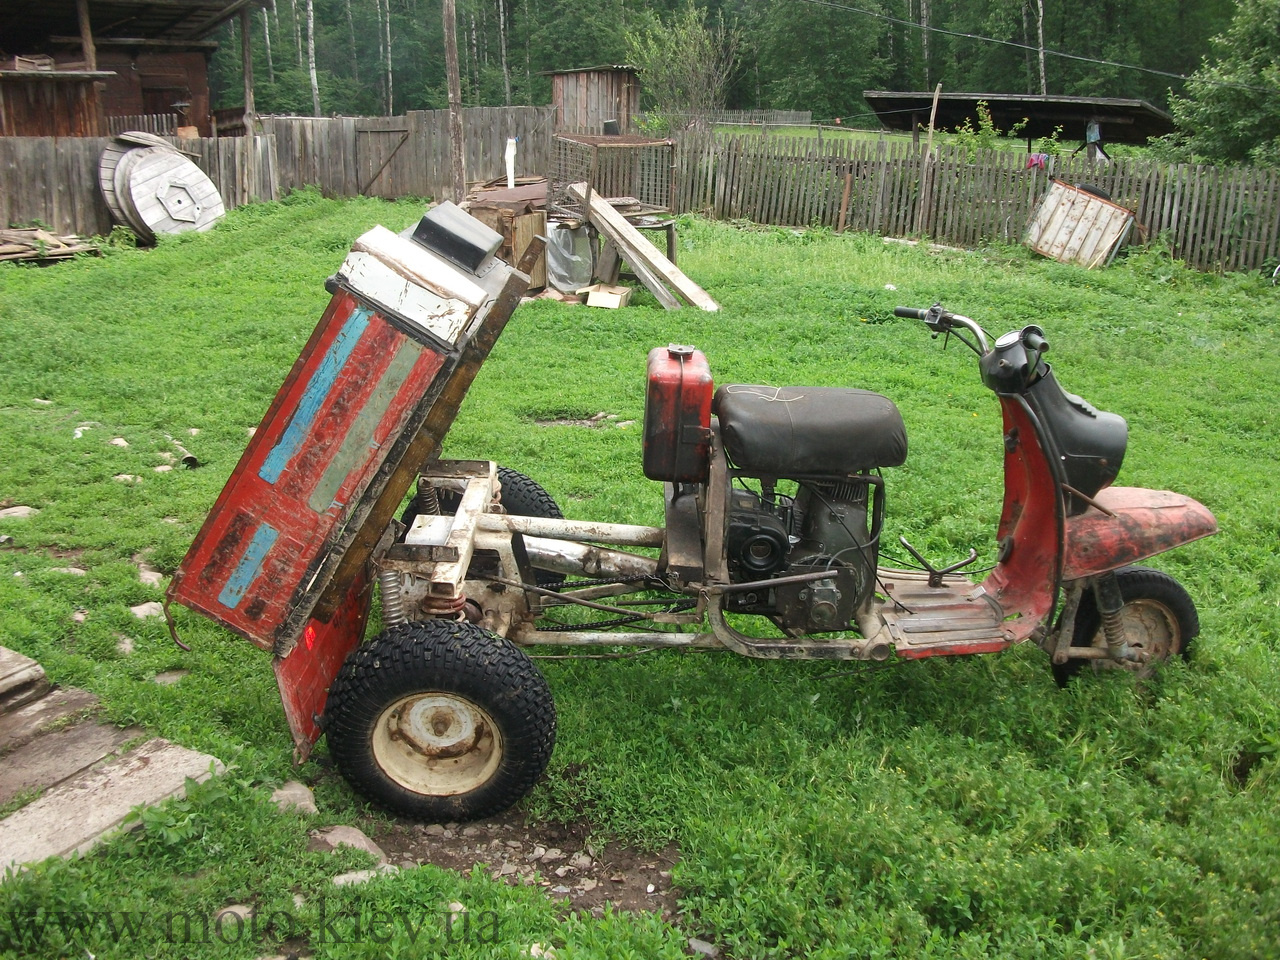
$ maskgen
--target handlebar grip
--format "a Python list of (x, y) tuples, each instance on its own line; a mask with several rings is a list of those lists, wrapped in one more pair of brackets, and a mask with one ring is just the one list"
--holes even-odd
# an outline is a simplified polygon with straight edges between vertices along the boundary
[(893, 309), (894, 315), (899, 317), (912, 319), (923, 320), (925, 319), (929, 311), (924, 309), (898, 306)]
[(1043, 335), (1033, 330), (1025, 330), (1022, 337), (1024, 347), (1028, 352), (1036, 355), (1048, 352), (1049, 346)]

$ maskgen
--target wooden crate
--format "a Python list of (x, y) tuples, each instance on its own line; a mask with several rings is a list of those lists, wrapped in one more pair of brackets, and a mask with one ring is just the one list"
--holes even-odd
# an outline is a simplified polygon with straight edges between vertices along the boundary
[[(478, 204), (470, 207), (468, 213), (502, 235), (503, 241), (497, 252), (497, 256), (508, 264), (516, 265), (535, 236), (546, 236), (547, 216), (543, 209), (524, 214), (516, 214), (510, 210), (499, 207), (488, 207)], [(530, 274), (530, 290), (544, 289), (547, 283), (545, 258), (540, 258)]]

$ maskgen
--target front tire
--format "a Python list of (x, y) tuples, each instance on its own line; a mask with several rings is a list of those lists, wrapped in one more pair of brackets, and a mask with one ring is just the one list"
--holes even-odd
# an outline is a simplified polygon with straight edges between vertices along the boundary
[(365, 797), (400, 814), (430, 823), (477, 819), (499, 813), (520, 800), (543, 774), (554, 748), (556, 719), (553, 697), (545, 679), (529, 658), (509, 641), (468, 622), (427, 620), (393, 626), (350, 654), (333, 684), (326, 707), (325, 728), (331, 754), (344, 777)]
[[(1158, 664), (1177, 656), (1188, 660), (1192, 643), (1199, 633), (1198, 613), (1190, 596), (1175, 578), (1158, 570), (1142, 567), (1129, 567), (1116, 572), (1117, 581), (1124, 604), (1121, 612), (1130, 647), (1147, 653), (1146, 661), (1121, 664), (1110, 660), (1069, 659), (1066, 664), (1053, 664), (1053, 674), (1059, 685), (1064, 685), (1088, 663), (1095, 669), (1127, 669), (1143, 677), (1151, 676)], [(1106, 646), (1101, 617), (1093, 591), (1088, 591), (1082, 599), (1077, 614), (1072, 642), (1073, 646)]]

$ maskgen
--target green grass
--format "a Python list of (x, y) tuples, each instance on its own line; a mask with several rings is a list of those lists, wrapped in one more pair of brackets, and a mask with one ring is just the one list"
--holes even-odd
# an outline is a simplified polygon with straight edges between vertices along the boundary
[[(1203, 628), (1195, 657), (1140, 687), (1127, 675), (1092, 678), (1058, 691), (1043, 653), (1025, 646), (999, 656), (869, 666), (750, 662), (727, 654), (663, 653), (622, 661), (543, 661), (561, 717), (551, 774), (523, 804), (532, 818), (590, 820), (597, 835), (648, 846), (679, 843), (680, 926), (640, 916), (572, 917), (538, 892), (428, 867), (329, 895), (326, 908), (349, 919), (363, 911), (440, 911), (453, 899), (498, 918), (496, 943), (448, 944), (435, 920), (415, 945), (401, 928), (389, 944), (308, 943), (317, 956), (516, 957), (533, 942), (556, 944), (559, 957), (680, 957), (687, 935), (719, 942), (731, 957), (947, 957), (1260, 958), (1280, 955), (1280, 655), (1279, 440), (1273, 390), (1280, 377), (1280, 294), (1257, 276), (1200, 276), (1151, 251), (1096, 273), (1034, 259), (1016, 248), (938, 255), (862, 236), (733, 227), (686, 219), (680, 226), (680, 265), (724, 305), (721, 313), (665, 312), (643, 291), (621, 312), (539, 302), (521, 307), (476, 383), (446, 444), (446, 455), (491, 457), (538, 478), (573, 518), (660, 523), (660, 487), (640, 475), (645, 352), (654, 345), (686, 341), (707, 351), (717, 381), (861, 386), (891, 395), (904, 412), (912, 449), (907, 465), (889, 472), (888, 543), (901, 533), (939, 561), (976, 547), (988, 560), (1000, 503), (1000, 415), (967, 350), (932, 341), (920, 324), (892, 318), (893, 305), (943, 302), (998, 332), (1032, 322), (1044, 326), (1063, 386), (1129, 418), (1132, 439), (1120, 482), (1186, 491), (1216, 511), (1223, 533), (1158, 559), (1198, 600)], [(205, 917), (231, 901), (295, 913), (313, 927), (329, 876), (368, 864), (356, 853), (308, 853), (306, 827), (373, 815), (328, 767), (324, 748), (298, 771), (266, 654), (185, 610), (176, 616), (191, 653), (176, 649), (158, 621), (136, 621), (127, 608), (161, 593), (138, 582), (131, 556), (144, 550), (165, 573), (174, 570), (327, 300), (322, 285), (356, 235), (377, 222), (399, 230), (420, 213), (416, 206), (303, 196), (235, 211), (213, 232), (45, 269), (0, 267), (0, 501), (39, 507), (37, 517), (0, 523), (0, 643), (39, 659), (56, 681), (97, 692), (111, 717), (230, 761), (232, 772), (142, 817), (144, 828), (80, 860), (47, 864), (0, 887), (0, 952), (18, 957), (255, 956), (276, 952), (280, 928), (237, 943), (174, 947), (152, 928), (130, 940), (104, 930), (6, 944), (11, 916), (146, 909)], [(277, 814), (266, 798), (272, 786), (296, 776), (314, 785), (322, 814), (309, 819)], [(638, 422), (627, 428), (541, 427), (535, 420), (605, 412)], [(206, 464), (159, 474), (169, 434)], [(179, 667), (192, 672), (173, 687), (149, 682), (156, 672)], [(71, 551), (88, 576), (59, 574)], [(134, 639), (135, 653), (117, 653), (119, 634)]]

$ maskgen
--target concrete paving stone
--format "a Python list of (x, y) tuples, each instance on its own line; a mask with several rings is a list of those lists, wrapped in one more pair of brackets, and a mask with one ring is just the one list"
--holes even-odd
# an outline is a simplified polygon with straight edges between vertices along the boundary
[(150, 601), (130, 607), (130, 611), (139, 619), (144, 619), (150, 617), (163, 617), (164, 613), (163, 604), (155, 601)]
[(211, 756), (157, 738), (104, 765), (88, 770), (56, 787), (0, 822), (0, 879), (9, 867), (85, 851), (116, 830), (134, 806), (155, 804), (185, 792), (186, 778), (202, 781), (225, 767)]
[(50, 689), (51, 685), (46, 678), (43, 668), (34, 660), (14, 651), (0, 647), (0, 713), (8, 712), (41, 697)]
[(141, 732), (138, 728), (122, 728), (86, 721), (63, 729), (45, 733), (5, 756), (0, 772), (0, 804), (6, 803), (22, 792), (51, 787), (71, 777), (112, 753)]
[(67, 717), (96, 708), (98, 699), (86, 691), (75, 688), (55, 689), (43, 697), (7, 713), (0, 714), (0, 755), (4, 755), (29, 742), (53, 724)]
[(398, 868), (389, 864), (383, 864), (375, 869), (353, 871), (332, 877), (332, 884), (338, 887), (362, 884), (382, 874), (398, 872)]

